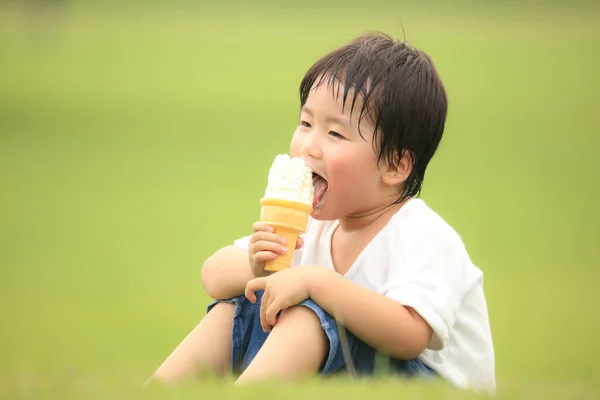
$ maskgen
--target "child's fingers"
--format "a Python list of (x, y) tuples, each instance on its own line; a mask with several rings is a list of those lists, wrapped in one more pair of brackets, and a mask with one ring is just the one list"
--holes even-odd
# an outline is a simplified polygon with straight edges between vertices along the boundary
[(261, 301), (260, 314), (259, 312), (261, 326), (264, 332), (268, 332), (271, 330), (271, 326), (267, 323), (266, 318), (265, 319), (266, 315), (265, 311), (270, 303), (271, 302), (270, 297), (271, 294), (269, 290), (265, 290)]
[(279, 256), (276, 253), (267, 251), (259, 251), (261, 252), (257, 252), (254, 256), (254, 262), (259, 264), (263, 264), (264, 262), (273, 260), (277, 258)]
[(261, 231), (268, 232), (274, 232), (275, 230), (274, 228), (267, 223), (265, 222), (255, 222), (253, 225), (253, 232), (257, 232)]
[(259, 241), (251, 244), (251, 252), (256, 253), (263, 251), (267, 251), (272, 252), (279, 254), (283, 254), (287, 253), (287, 248), (277, 243), (269, 241)]
[(251, 243), (255, 243), (261, 241), (266, 241), (276, 243), (280, 243), (278, 244), (283, 245), (287, 244), (285, 238), (281, 237), (281, 236), (274, 233), (264, 232), (260, 231), (255, 233), (251, 236), (250, 241)]
[(281, 302), (280, 302), (276, 300), (272, 300), (267, 306), (265, 312), (265, 318), (264, 316), (265, 321), (268, 326), (274, 326), (277, 322), (278, 315), (279, 313), (283, 308)]
[(264, 290), (266, 286), (266, 282), (264, 277), (260, 277), (255, 279), (250, 280), (246, 285), (245, 289), (244, 294), (252, 304), (256, 302), (256, 296), (255, 292), (259, 290)]
[(303, 240), (300, 236), (297, 238), (296, 245), (296, 249), (300, 249), (303, 246), (304, 242), (303, 244)]

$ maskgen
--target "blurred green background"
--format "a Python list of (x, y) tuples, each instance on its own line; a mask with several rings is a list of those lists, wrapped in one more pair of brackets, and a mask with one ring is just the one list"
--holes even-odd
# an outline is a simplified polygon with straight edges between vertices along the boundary
[[(598, 309), (600, 218), (596, 208), (600, 177), (598, 117), (600, 81), (600, 10), (591, 3), (461, 1), (446, 3), (301, 1), (297, 2), (89, 2), (33, 1), (0, 3), (0, 398), (133, 398), (141, 384), (203, 316), (209, 300), (200, 285), (200, 268), (206, 256), (248, 232), (258, 213), (268, 170), (275, 154), (286, 152), (298, 118), (298, 85), (305, 71), (320, 56), (360, 34), (377, 29), (406, 40), (431, 54), (447, 87), (450, 103), (448, 123), (443, 142), (428, 171), (422, 197), (460, 233), (475, 263), (483, 269), (497, 357), (498, 390), (501, 398), (592, 398), (599, 395), (600, 354)], [(319, 383), (282, 389), (288, 398), (329, 396), (364, 397), (460, 398), (468, 395), (443, 387), (414, 387), (395, 382), (342, 384)], [(215, 383), (190, 386), (172, 398), (240, 396), (226, 385)], [(273, 394), (273, 386), (243, 394), (263, 398)]]

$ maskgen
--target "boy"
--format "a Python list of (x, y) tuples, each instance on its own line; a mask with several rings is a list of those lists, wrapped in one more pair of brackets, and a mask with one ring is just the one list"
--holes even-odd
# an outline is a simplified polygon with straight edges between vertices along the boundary
[[(292, 268), (271, 275), (264, 271), (264, 262), (286, 251), (282, 241), (266, 223), (254, 223), (252, 235), (216, 252), (203, 264), (202, 281), (209, 295), (218, 300), (209, 306), (209, 313), (159, 368), (153, 377), (167, 383), (206, 368), (216, 373), (239, 372), (238, 384), (274, 378), (293, 379), (316, 373), (324, 375), (350, 370), (362, 375), (373, 374), (378, 355), (388, 356), (390, 372), (411, 376), (439, 376), (458, 386), (495, 390), (494, 355), (481, 269), (473, 265), (458, 234), (422, 201), (418, 199), (427, 166), (441, 141), (447, 113), (446, 91), (428, 55), (384, 35), (366, 35), (324, 56), (311, 67), (300, 84), (300, 123), (291, 141), (290, 156), (301, 157), (314, 172), (315, 204), (306, 232), (298, 241)], [(342, 333), (337, 328), (337, 323), (344, 325)]]

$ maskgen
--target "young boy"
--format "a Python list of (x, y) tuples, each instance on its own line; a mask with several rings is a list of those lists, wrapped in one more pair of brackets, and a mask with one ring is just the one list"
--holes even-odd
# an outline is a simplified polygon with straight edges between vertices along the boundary
[(316, 373), (327, 375), (344, 370), (367, 376), (375, 371), (376, 360), (387, 357), (389, 371), (406, 376), (439, 376), (459, 387), (495, 390), (494, 355), (481, 269), (473, 265), (458, 234), (418, 197), (428, 165), (441, 140), (447, 113), (446, 91), (430, 58), (423, 52), (383, 35), (365, 35), (323, 57), (312, 66), (300, 84), (300, 121), (291, 141), (290, 156), (303, 158), (314, 173), (315, 205), (306, 233), (298, 241), (292, 268), (269, 275), (264, 269), (264, 262), (286, 251), (281, 238), (266, 223), (254, 223), (252, 235), (214, 253), (202, 267), (202, 283), (210, 296), (218, 300), (209, 306), (209, 313), (158, 369), (153, 378), (168, 383), (206, 369), (218, 374), (232, 371), (241, 373), (237, 382), (242, 383), (274, 378), (293, 379)]

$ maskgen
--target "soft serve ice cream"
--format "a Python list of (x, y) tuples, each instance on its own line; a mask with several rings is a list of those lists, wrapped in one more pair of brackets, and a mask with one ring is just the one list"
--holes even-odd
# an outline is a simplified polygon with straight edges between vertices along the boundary
[(276, 156), (268, 175), (268, 182), (264, 198), (275, 199), (280, 199), (302, 203), (312, 206), (314, 193), (312, 170), (306, 165), (302, 159), (297, 157), (293, 158), (286, 154), (281, 154)]
[(309, 217), (313, 209), (314, 194), (312, 170), (307, 166), (301, 158), (291, 158), (286, 154), (276, 156), (269, 173), (267, 187), (264, 196), (261, 200), (261, 215), (260, 220), (267, 223), (275, 228), (275, 233), (285, 238), (287, 252), (278, 256), (275, 260), (267, 261), (265, 265), (265, 270), (271, 272), (281, 271), (291, 266), (292, 261), (298, 236), (306, 231)]

